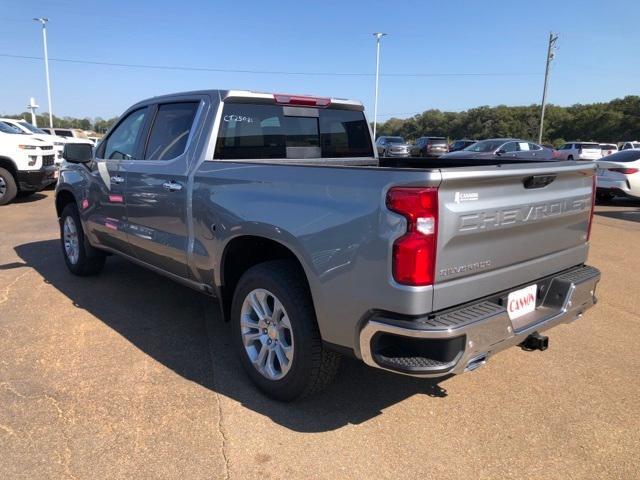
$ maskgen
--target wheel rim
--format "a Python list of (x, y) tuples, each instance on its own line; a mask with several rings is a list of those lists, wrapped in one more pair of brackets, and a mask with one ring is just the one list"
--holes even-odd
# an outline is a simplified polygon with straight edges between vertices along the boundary
[(241, 308), (241, 332), (244, 348), (252, 364), (257, 371), (269, 380), (278, 380), (284, 377), (289, 371), (293, 362), (294, 346), (292, 327), (287, 313), (282, 304), (275, 295), (264, 289), (255, 289), (246, 296)]
[(6, 192), (7, 188), (6, 183), (3, 177), (1, 175), (0, 177), (0, 198), (4, 196)]
[(73, 218), (69, 216), (67, 216), (64, 221), (63, 228), (63, 237), (65, 253), (69, 261), (74, 265), (77, 263), (79, 256), (79, 245), (78, 234), (75, 222)]

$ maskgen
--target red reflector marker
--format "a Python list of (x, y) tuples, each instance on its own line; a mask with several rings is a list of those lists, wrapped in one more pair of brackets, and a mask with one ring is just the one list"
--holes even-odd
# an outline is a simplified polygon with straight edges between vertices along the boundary
[(304, 106), (325, 107), (329, 106), (331, 102), (331, 98), (318, 97), (302, 96), (298, 95), (278, 94), (274, 94), (274, 98), (277, 104), (293, 105)]
[(638, 172), (640, 170), (636, 168), (612, 168), (610, 170), (625, 174), (634, 174)]

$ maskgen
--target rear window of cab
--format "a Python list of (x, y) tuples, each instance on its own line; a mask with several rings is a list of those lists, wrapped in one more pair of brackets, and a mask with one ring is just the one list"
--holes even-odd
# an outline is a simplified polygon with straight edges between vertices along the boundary
[(283, 106), (277, 105), (237, 104), (224, 104), (214, 156), (215, 159), (242, 159), (246, 160), (259, 159), (298, 159), (364, 157), (373, 157), (373, 151), (369, 129), (362, 111)]

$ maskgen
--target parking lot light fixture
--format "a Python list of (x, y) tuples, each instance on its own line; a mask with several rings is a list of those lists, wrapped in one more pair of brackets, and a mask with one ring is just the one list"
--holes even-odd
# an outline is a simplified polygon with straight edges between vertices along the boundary
[(376, 139), (377, 120), (378, 102), (379, 78), (380, 49), (380, 41), (382, 37), (388, 35), (385, 33), (377, 32), (373, 34), (376, 39), (376, 63), (375, 86), (374, 111), (374, 119), (373, 134), (374, 142)]
[(48, 24), (49, 19), (45, 17), (39, 17), (37, 18), (33, 18), (34, 21), (39, 22), (42, 26), (43, 43), (44, 49), (44, 54), (45, 70), (48, 102), (49, 118), (50, 128), (53, 128), (53, 124), (52, 105), (51, 97), (50, 80), (49, 74), (48, 53), (47, 43), (46, 26), (47, 22)]

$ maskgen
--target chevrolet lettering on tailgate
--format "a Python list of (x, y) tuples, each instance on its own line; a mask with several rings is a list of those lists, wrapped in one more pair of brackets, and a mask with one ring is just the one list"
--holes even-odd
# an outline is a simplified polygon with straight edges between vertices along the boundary
[(559, 217), (587, 211), (591, 209), (591, 196), (585, 196), (575, 197), (552, 202), (548, 202), (526, 205), (516, 208), (511, 207), (506, 209), (481, 211), (459, 216), (459, 231), (469, 231), (494, 229), (519, 224), (523, 224), (542, 220), (553, 217)]

